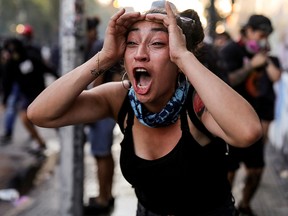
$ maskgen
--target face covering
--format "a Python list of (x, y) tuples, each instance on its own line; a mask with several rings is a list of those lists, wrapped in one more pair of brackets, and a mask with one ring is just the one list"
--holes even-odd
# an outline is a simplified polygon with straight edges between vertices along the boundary
[(268, 45), (267, 40), (263, 39), (258, 41), (254, 40), (249, 40), (245, 45), (247, 51), (251, 54), (255, 54), (261, 51), (267, 51), (268, 49)]

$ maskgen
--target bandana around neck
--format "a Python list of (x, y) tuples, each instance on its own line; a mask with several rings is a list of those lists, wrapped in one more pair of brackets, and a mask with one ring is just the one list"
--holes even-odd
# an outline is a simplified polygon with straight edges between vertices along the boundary
[(177, 120), (182, 107), (185, 102), (188, 93), (189, 87), (189, 83), (185, 80), (187, 79), (183, 79), (170, 100), (166, 105), (161, 111), (157, 113), (153, 113), (147, 110), (138, 100), (135, 94), (133, 87), (131, 87), (128, 94), (133, 111), (138, 120), (143, 124), (149, 127), (156, 128), (156, 127), (167, 126), (176, 122)]

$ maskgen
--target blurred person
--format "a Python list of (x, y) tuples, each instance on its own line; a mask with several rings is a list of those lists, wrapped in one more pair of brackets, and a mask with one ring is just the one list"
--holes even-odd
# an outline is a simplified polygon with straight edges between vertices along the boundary
[[(51, 69), (48, 70), (52, 71), (52, 70), (57, 72), (59, 76), (59, 57), (60, 59), (59, 52), (59, 46), (53, 47), (50, 51), (50, 47), (46, 46), (42, 46), (35, 41), (35, 37), (34, 28), (29, 24), (25, 24), (24, 27), (23, 31), (19, 33), (20, 37), (20, 39), (23, 43), (26, 50), (27, 55), (33, 59), (37, 59)], [(58, 58), (58, 62), (56, 59), (51, 59), (54, 58)], [(54, 53), (54, 52), (58, 52), (59, 53)], [(56, 56), (51, 56), (54, 55)]]
[(100, 23), (100, 18), (96, 16), (92, 16), (94, 17), (87, 17), (86, 20), (86, 43), (84, 53), (84, 61), (86, 61), (92, 57), (90, 56), (93, 56), (92, 52), (93, 52), (92, 48), (96, 41), (102, 42), (101, 41), (98, 37), (98, 26)]
[(23, 31), (19, 33), (21, 39), (24, 45), (27, 50), (27, 55), (33, 58), (37, 58), (41, 61), (44, 61), (43, 58), (41, 51), (41, 46), (36, 43), (34, 39), (35, 38), (34, 34), (34, 30), (32, 26), (29, 24), (25, 24), (24, 27)]
[(226, 31), (225, 31), (221, 33), (216, 33), (213, 43), (214, 47), (218, 50), (222, 49), (225, 45), (232, 40), (230, 34)]
[[(89, 124), (88, 140), (91, 145), (91, 152), (95, 160), (95, 164), (97, 168), (96, 178), (98, 179), (99, 189), (99, 193), (97, 197), (91, 197), (89, 200), (89, 206), (85, 207), (85, 213), (92, 213), (97, 214), (101, 213), (108, 212), (114, 207), (114, 198), (112, 194), (114, 170), (115, 166), (111, 148), (114, 140), (113, 132), (116, 122), (113, 118), (104, 118), (106, 119), (99, 120), (93, 123)], [(85, 55), (85, 61), (91, 58), (102, 49), (103, 45), (103, 40), (99, 39), (97, 30), (100, 20), (98, 17), (88, 17), (87, 20), (87, 43)], [(109, 82), (114, 81), (121, 81), (121, 64), (116, 64), (102, 75), (98, 79), (93, 82), (93, 87)]]
[[(4, 107), (4, 133), (0, 136), (1, 144), (10, 144), (13, 136), (14, 127), (18, 112), (18, 103), (20, 95), (20, 92), (18, 84), (15, 80), (3, 77), (4, 94), (2, 100), (2, 107)], [(40, 46), (35, 43), (34, 38), (34, 30), (32, 26), (27, 23), (24, 27), (23, 31), (19, 33), (20, 39), (24, 46), (26, 54), (30, 58), (37, 59), (37, 61), (40, 61), (48, 67), (51, 67), (49, 70), (52, 71), (52, 66), (49, 65), (47, 61), (44, 60), (42, 54)], [(4, 53), (6, 61), (11, 57), (11, 53), (4, 48)], [(11, 73), (7, 72), (6, 75)], [(14, 83), (8, 83), (12, 81)]]
[[(199, 62), (197, 58), (197, 47), (203, 41), (204, 33), (199, 17), (195, 11), (192, 19), (175, 15), (167, 1), (164, 9), (155, 9), (142, 14), (138, 12), (125, 13), (123, 8), (113, 15), (108, 24), (102, 49), (89, 60), (66, 74), (47, 87), (34, 101), (29, 107), (28, 112), (29, 119), (38, 126), (51, 128), (82, 123), (91, 123), (104, 118), (110, 117), (117, 121), (124, 135), (121, 145), (120, 166), (124, 176), (134, 189), (138, 200), (136, 216), (185, 215), (236, 215), (235, 209), (227, 176), (226, 163), (227, 143), (240, 147), (249, 146), (262, 136), (260, 121), (250, 104), (229, 86)], [(86, 91), (87, 86), (122, 58), (129, 79), (122, 82), (107, 82)]]
[[(28, 149), (30, 153), (37, 155), (41, 155), (46, 148), (46, 144), (44, 140), (40, 135), (35, 126), (31, 123), (27, 117), (27, 107), (45, 87), (44, 73), (50, 73), (58, 79), (58, 75), (39, 60), (39, 58), (34, 58), (28, 55), (27, 50), (24, 45), (19, 39), (13, 38), (9, 38), (4, 42), (4, 47), (9, 53), (11, 57), (7, 61), (5, 65), (5, 71), (6, 75), (5, 82), (8, 86), (6, 88), (12, 92), (13, 86), (15, 83), (19, 88), (19, 96), (20, 116), (23, 124), (29, 133), (32, 139), (36, 141), (37, 145), (34, 149), (31, 145)], [(9, 95), (9, 92), (6, 93)]]
[(253, 106), (261, 120), (264, 137), (248, 148), (241, 149), (231, 146), (230, 151), (229, 171), (228, 178), (231, 184), (233, 184), (235, 173), (239, 168), (240, 163), (245, 163), (246, 175), (245, 184), (242, 193), (242, 199), (238, 207), (239, 211), (246, 215), (255, 215), (250, 205), (252, 199), (259, 186), (265, 165), (264, 156), (264, 145), (266, 141), (269, 125), (274, 118), (274, 111), (275, 95), (273, 87), (273, 83), (280, 79), (281, 73), (280, 64), (277, 57), (269, 56), (270, 47), (268, 39), (273, 31), (273, 27), (270, 19), (262, 15), (255, 14), (250, 16), (247, 22), (242, 28), (240, 32), (240, 37), (239, 41), (231, 41), (222, 49), (220, 53), (225, 69), (228, 73), (229, 84)]
[(9, 79), (9, 73), (7, 73), (6, 68), (6, 64), (10, 59), (11, 61), (11, 52), (10, 52), (13, 46), (12, 44), (7, 43), (6, 42), (5, 47), (2, 48), (1, 57), (1, 67), (2, 77), (1, 81), (2, 91), (1, 106), (4, 114), (3, 123), (3, 133), (0, 137), (1, 145), (11, 144), (10, 143), (12, 139), (12, 135), (14, 130), (14, 126), (17, 115), (17, 108), (19, 97), (19, 88), (18, 84), (11, 79)]

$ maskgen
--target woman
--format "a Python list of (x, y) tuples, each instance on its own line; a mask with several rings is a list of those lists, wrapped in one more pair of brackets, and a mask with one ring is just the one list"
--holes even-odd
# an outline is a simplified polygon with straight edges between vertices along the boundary
[[(112, 117), (118, 122), (124, 134), (122, 145), (120, 163), (124, 177), (130, 182), (135, 189), (138, 200), (137, 215), (233, 215), (234, 207), (229, 186), (225, 164), (226, 142), (234, 146), (245, 147), (259, 139), (262, 134), (261, 126), (258, 118), (251, 106), (238, 94), (201, 64), (190, 50), (196, 50), (197, 44), (203, 40), (203, 29), (196, 13), (195, 20), (177, 17), (172, 11), (169, 3), (165, 3), (165, 11), (151, 11), (146, 14), (142, 14), (135, 12), (126, 14), (123, 8), (112, 17), (107, 27), (103, 49), (90, 60), (65, 75), (56, 81), (45, 90), (41, 94), (29, 107), (29, 116), (32, 122), (43, 127), (57, 127), (74, 124), (92, 122), (105, 117)], [(124, 58), (124, 65), (132, 86), (130, 87), (128, 81), (107, 83), (86, 91), (86, 86), (121, 58)], [(187, 29), (191, 29), (191, 33), (183, 34)], [(185, 35), (190, 42), (186, 44)], [(177, 21), (183, 28), (177, 26)]]

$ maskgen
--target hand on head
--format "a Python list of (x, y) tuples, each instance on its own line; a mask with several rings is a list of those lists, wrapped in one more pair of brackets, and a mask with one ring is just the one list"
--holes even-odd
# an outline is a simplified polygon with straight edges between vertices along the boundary
[(186, 45), (186, 39), (181, 28), (177, 25), (177, 19), (176, 21), (177, 16), (174, 13), (169, 2), (167, 0), (165, 4), (165, 9), (167, 13), (167, 16), (166, 14), (156, 13), (146, 14), (146, 15), (145, 19), (149, 21), (158, 22), (162, 23), (168, 30), (169, 38), (170, 57), (172, 61), (175, 59), (177, 59), (180, 54), (187, 50)]
[(131, 12), (125, 13), (125, 9), (122, 9), (115, 14), (111, 19), (106, 30), (104, 45), (102, 50), (106, 56), (110, 59), (116, 59), (118, 60), (122, 58), (126, 47), (126, 39), (127, 33), (130, 27), (136, 22), (144, 20), (153, 22), (157, 22), (162, 24), (168, 29), (169, 37), (170, 56), (172, 61), (177, 58), (180, 53), (186, 50), (186, 42), (185, 37), (180, 27), (177, 25), (176, 16), (172, 10), (170, 3), (166, 1), (165, 7), (167, 14), (156, 13), (146, 14), (142, 14), (139, 12)]

